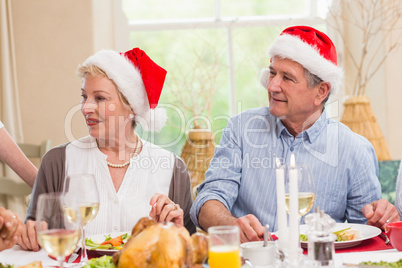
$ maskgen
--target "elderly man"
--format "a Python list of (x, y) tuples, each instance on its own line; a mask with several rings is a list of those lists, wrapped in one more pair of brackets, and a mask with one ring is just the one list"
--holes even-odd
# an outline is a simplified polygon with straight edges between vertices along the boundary
[[(205, 182), (199, 187), (199, 192), (191, 210), (191, 217), (194, 223), (204, 229), (216, 225), (238, 225), (241, 230), (241, 242), (260, 240), (264, 230), (263, 225), (269, 224), (271, 232), (277, 230), (275, 163), (275, 157), (281, 158), (289, 165), (290, 154), (294, 153), (298, 164), (307, 164), (311, 166), (316, 188), (316, 198), (314, 206), (318, 206), (338, 222), (366, 223), (365, 215), (372, 220), (371, 224), (381, 226), (388, 220), (399, 220), (395, 208), (385, 200), (376, 201), (381, 198), (381, 188), (377, 177), (378, 166), (374, 150), (368, 140), (358, 135), (342, 124), (327, 117), (324, 106), (330, 94), (338, 90), (342, 76), (342, 71), (337, 65), (337, 58), (335, 46), (327, 35), (313, 28), (304, 26), (294, 26), (284, 30), (269, 50), (270, 66), (262, 71), (260, 79), (263, 85), (268, 91), (269, 107), (251, 109), (231, 118), (223, 132), (220, 144), (216, 148), (214, 157), (207, 172)], [(366, 205), (365, 210), (364, 215), (362, 209)]]

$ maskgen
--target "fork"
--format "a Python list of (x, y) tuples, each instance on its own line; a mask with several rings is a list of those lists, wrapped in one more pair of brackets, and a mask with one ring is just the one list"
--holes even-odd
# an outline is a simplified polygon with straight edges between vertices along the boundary
[(381, 234), (379, 236), (384, 240), (386, 245), (390, 245), (390, 241), (387, 235), (383, 233), (379, 233)]

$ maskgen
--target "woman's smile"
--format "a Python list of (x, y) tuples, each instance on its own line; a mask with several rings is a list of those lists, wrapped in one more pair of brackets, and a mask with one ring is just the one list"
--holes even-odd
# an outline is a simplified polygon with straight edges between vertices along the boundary
[(86, 124), (89, 126), (93, 126), (98, 124), (102, 122), (98, 120), (93, 118), (87, 118), (86, 120)]

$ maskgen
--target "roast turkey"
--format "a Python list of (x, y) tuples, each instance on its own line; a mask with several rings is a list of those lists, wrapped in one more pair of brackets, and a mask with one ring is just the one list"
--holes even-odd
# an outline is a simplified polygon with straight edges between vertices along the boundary
[(179, 227), (171, 223), (164, 224), (158, 223), (146, 217), (141, 219), (132, 230), (132, 236), (120, 251), (113, 256), (113, 261), (117, 268), (187, 268), (201, 267), (207, 257), (208, 251), (208, 241), (207, 236), (201, 233), (195, 233), (190, 237), (189, 232), (183, 227)]

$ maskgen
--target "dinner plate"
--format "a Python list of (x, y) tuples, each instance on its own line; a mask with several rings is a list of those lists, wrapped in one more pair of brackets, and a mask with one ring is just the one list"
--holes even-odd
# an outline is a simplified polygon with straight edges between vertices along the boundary
[[(334, 242), (335, 246), (335, 249), (339, 249), (353, 247), (359, 245), (362, 241), (378, 236), (381, 232), (382, 231), (378, 228), (373, 226), (361, 224), (343, 223), (337, 223), (334, 228), (333, 230), (334, 232), (348, 228), (350, 228), (353, 230), (358, 230), (360, 233), (360, 238), (355, 240), (347, 241)], [(300, 234), (306, 234), (307, 226), (308, 225), (301, 225), (300, 228)], [(301, 241), (301, 247), (306, 248), (308, 247), (308, 242)]]
[[(90, 239), (94, 242), (100, 244), (105, 241), (106, 237), (110, 235), (113, 238), (127, 233), (130, 234), (131, 232), (132, 231), (128, 231), (124, 232), (117, 232), (104, 234), (87, 237)], [(118, 251), (119, 250), (113, 249), (92, 249), (92, 247), (88, 246), (85, 247), (89, 250), (97, 251), (96, 252), (97, 254), (102, 255), (112, 255)]]

